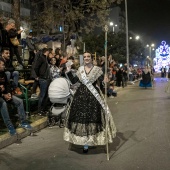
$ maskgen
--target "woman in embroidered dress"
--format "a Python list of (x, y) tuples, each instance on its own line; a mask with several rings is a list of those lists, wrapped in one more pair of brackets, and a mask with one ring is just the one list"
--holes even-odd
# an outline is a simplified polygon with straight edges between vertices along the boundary
[[(99, 95), (100, 93), (99, 86), (98, 88), (99, 81), (102, 81), (104, 76), (101, 68), (97, 67), (92, 64), (92, 55), (88, 52), (84, 52), (84, 65), (80, 67), (77, 72), (78, 77), (80, 82), (80, 85), (77, 90), (75, 94), (66, 118), (66, 125), (64, 131), (64, 140), (77, 145), (82, 145), (84, 146), (83, 150), (84, 154), (88, 152), (88, 146), (102, 145), (106, 145), (107, 142), (111, 143), (113, 138), (116, 136), (116, 128), (114, 124), (113, 119), (109, 109), (105, 109), (102, 103), (104, 103), (103, 98)], [(107, 113), (109, 118), (108, 135), (108, 141), (106, 141), (106, 124), (105, 117)], [(90, 90), (89, 88), (90, 85)]]

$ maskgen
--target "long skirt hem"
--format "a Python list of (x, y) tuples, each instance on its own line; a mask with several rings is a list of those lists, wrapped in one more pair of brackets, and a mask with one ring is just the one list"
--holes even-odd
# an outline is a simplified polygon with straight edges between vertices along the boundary
[[(106, 140), (106, 132), (104, 131), (98, 133), (94, 135), (84, 136), (78, 136), (73, 133), (70, 132), (69, 129), (65, 128), (64, 135), (64, 140), (73, 144), (80, 145), (96, 146), (97, 145), (106, 145), (107, 141)], [(113, 139), (116, 135), (116, 131), (113, 136), (109, 135), (109, 131), (108, 133), (108, 143), (112, 143), (113, 141)]]

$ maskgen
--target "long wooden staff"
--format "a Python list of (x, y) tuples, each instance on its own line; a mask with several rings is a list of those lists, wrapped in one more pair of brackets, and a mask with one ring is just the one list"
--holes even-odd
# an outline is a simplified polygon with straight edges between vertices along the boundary
[[(105, 28), (105, 72), (104, 76), (105, 84), (105, 103), (107, 109), (107, 75), (108, 77), (107, 70), (108, 70), (107, 67), (107, 37), (108, 27), (106, 24), (104, 28)], [(107, 159), (109, 162), (109, 153), (108, 138), (108, 118), (107, 111), (105, 115), (106, 125), (106, 145)]]

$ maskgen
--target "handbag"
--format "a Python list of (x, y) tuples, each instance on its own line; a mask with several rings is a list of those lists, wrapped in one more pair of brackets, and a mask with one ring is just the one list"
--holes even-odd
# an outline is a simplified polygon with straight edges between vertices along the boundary
[(16, 38), (18, 37), (13, 37), (15, 38), (10, 38), (11, 43), (15, 46), (18, 46), (20, 44), (18, 39)]

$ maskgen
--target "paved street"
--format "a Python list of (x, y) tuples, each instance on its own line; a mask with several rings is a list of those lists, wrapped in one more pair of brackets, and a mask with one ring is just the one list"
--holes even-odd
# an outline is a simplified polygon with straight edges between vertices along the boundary
[(63, 129), (58, 127), (46, 128), (39, 132), (33, 137), (29, 136), (22, 140), (22, 144), (14, 144), (5, 148), (0, 150), (0, 169), (3, 170), (78, 170), (135, 170), (170, 170), (170, 95), (164, 94), (164, 88), (167, 82), (157, 78), (154, 89), (150, 88), (146, 89), (138, 87), (138, 82), (134, 85), (130, 85), (126, 88), (123, 89), (118, 92), (118, 97), (113, 99), (108, 99), (108, 103), (111, 109), (118, 132), (113, 144), (110, 145), (110, 161), (107, 162), (104, 147), (94, 147), (90, 149), (88, 154), (83, 154), (81, 146), (69, 146), (69, 144), (63, 141)]

